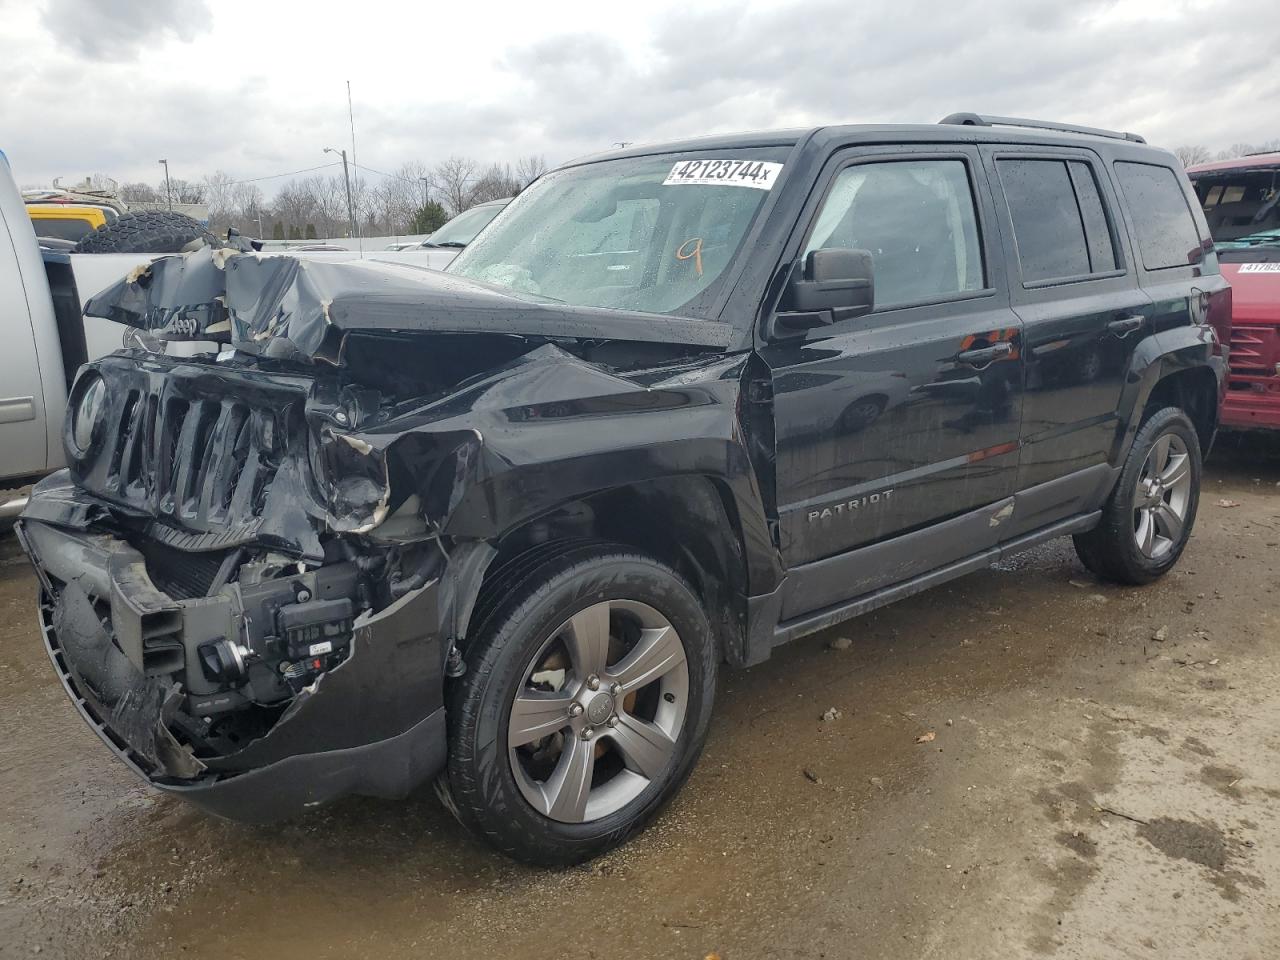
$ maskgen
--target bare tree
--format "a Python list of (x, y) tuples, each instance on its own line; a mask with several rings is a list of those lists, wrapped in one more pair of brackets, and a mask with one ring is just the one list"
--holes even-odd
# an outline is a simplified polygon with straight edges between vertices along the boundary
[(231, 207), (232, 176), (219, 170), (203, 178), (209, 211), (209, 220), (211, 227), (230, 227)]
[(395, 172), (396, 176), (404, 180), (406, 191), (413, 196), (415, 205), (419, 207), (430, 201), (431, 197), (432, 178), (430, 168), (425, 164), (419, 161), (412, 161), (402, 164)]
[(168, 193), (166, 193), (166, 185), (162, 182), (158, 187), (156, 192), (161, 197), (171, 196), (174, 203), (195, 204), (205, 203), (206, 195), (205, 185), (201, 182), (188, 181), (180, 178), (171, 178), (167, 186)]
[(149, 184), (142, 182), (132, 182), (121, 185), (118, 196), (126, 203), (153, 202), (159, 198), (155, 189)]
[[(317, 203), (308, 181), (290, 181), (277, 193), (273, 206), (273, 217), (283, 225), (282, 233), (290, 234), (317, 218)], [(323, 181), (323, 177), (315, 179)]]
[(544, 155), (528, 155), (517, 160), (515, 165), (514, 176), (522, 190), (549, 170)]
[(468, 193), (468, 206), (493, 200), (514, 196), (523, 186), (516, 178), (509, 165), (493, 163), (487, 168), (474, 183)]
[(1184, 167), (1206, 162), (1212, 159), (1212, 152), (1206, 147), (1202, 145), (1186, 145), (1177, 147), (1173, 151)]
[(348, 222), (345, 184), (341, 175), (326, 177), (319, 174), (296, 183), (299, 192), (309, 203), (309, 207), (292, 222), (301, 227), (307, 222), (316, 222), (320, 233), (326, 237), (342, 236), (348, 233)]
[(1255, 153), (1261, 152), (1260, 146), (1247, 143), (1235, 143), (1226, 149), (1218, 153), (1217, 159), (1222, 160), (1234, 159)]
[(238, 183), (231, 186), (230, 199), (230, 208), (231, 214), (229, 226), (235, 226), (245, 233), (256, 235), (258, 232), (256, 220), (261, 216), (265, 218), (265, 199), (261, 189), (254, 183)]
[(476, 161), (469, 158), (454, 156), (436, 165), (432, 174), (433, 183), (441, 201), (448, 207), (454, 216), (474, 204), (470, 199), (470, 184), (474, 180), (477, 167)]

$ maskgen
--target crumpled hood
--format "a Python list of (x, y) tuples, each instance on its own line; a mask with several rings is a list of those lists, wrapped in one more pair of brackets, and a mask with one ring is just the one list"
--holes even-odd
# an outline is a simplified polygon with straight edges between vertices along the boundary
[(667, 343), (713, 348), (728, 347), (732, 328), (723, 323), (573, 306), (523, 298), (506, 289), (423, 268), (374, 260), (324, 261), (292, 256), (205, 249), (188, 254), (161, 258), (141, 266), (89, 300), (84, 313), (148, 330), (167, 339), (210, 340), (234, 343), (239, 349), (281, 359), (309, 358), (340, 364), (347, 334), (358, 331), (516, 334), (560, 338)]

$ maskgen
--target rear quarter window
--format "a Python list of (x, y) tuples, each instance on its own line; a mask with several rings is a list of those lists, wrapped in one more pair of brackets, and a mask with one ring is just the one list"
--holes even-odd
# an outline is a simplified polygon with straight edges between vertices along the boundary
[(96, 228), (85, 219), (73, 218), (39, 218), (32, 221), (37, 237), (78, 241)]
[(1136, 229), (1139, 249), (1143, 264), (1147, 270), (1158, 270), (1198, 263), (1203, 255), (1200, 237), (1178, 175), (1170, 168), (1153, 164), (1133, 162), (1116, 162), (1114, 168)]

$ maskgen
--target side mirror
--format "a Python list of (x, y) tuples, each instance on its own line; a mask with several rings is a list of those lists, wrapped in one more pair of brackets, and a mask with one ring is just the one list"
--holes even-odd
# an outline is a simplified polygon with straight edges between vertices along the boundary
[(794, 330), (809, 329), (868, 314), (874, 309), (874, 284), (872, 254), (867, 249), (816, 249), (808, 253), (803, 262), (796, 264), (781, 303), (776, 324)]

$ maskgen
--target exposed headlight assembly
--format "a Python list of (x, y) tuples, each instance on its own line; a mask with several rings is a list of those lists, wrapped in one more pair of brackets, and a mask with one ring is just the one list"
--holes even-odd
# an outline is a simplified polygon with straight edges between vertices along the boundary
[(102, 377), (96, 372), (88, 372), (77, 382), (70, 408), (69, 438), (73, 453), (80, 458), (88, 454), (97, 435), (105, 408), (106, 384)]

